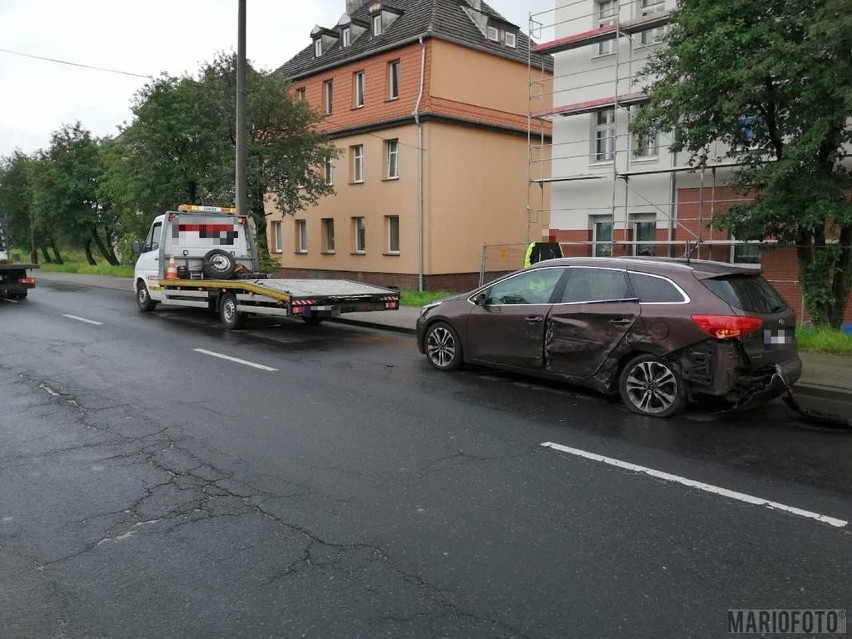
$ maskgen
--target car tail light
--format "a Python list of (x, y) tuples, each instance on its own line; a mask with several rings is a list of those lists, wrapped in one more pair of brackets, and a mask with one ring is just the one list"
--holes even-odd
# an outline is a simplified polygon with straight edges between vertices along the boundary
[(744, 336), (758, 330), (762, 327), (763, 322), (762, 318), (743, 316), (711, 315), (692, 315), (692, 320), (707, 334), (716, 339), (731, 339)]
[(24, 285), (35, 285), (35, 278), (25, 277), (23, 278), (19, 278), (18, 283)]

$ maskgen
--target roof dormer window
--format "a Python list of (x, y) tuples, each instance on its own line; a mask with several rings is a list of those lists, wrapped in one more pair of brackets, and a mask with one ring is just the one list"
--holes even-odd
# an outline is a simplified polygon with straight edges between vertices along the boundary
[(342, 47), (349, 47), (351, 44), (351, 27), (345, 27), (342, 31)]
[(318, 38), (314, 40), (314, 51), (315, 57), (320, 57), (322, 54), (322, 38)]
[(488, 39), (495, 42), (499, 42), (500, 37), (499, 35), (499, 31), (496, 27), (488, 25), (487, 30), (487, 35)]
[(378, 36), (382, 35), (383, 31), (383, 24), (382, 17), (381, 13), (373, 16), (372, 21), (373, 29), (372, 27), (373, 36)]
[(517, 44), (517, 37), (515, 33), (511, 31), (505, 31), (505, 46), (512, 48), (516, 48)]

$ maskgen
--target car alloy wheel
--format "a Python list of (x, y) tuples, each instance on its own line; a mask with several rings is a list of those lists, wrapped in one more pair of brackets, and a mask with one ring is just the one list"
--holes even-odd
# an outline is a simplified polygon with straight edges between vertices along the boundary
[(427, 331), (425, 339), (425, 351), (430, 364), (438, 370), (448, 371), (457, 369), (461, 366), (462, 360), (461, 345), (456, 331), (446, 323), (438, 322), (430, 327)]
[(677, 371), (669, 364), (651, 355), (641, 355), (627, 364), (620, 377), (619, 389), (623, 401), (630, 410), (639, 414), (660, 417), (668, 417), (682, 410), (686, 403), (686, 395), (683, 381)]

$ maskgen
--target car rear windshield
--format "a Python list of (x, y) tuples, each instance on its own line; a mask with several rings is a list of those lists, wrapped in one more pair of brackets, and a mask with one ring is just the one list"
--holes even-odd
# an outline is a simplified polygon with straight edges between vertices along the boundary
[(738, 274), (702, 280), (702, 284), (717, 296), (732, 306), (749, 312), (760, 313), (774, 313), (786, 309), (787, 305), (781, 297), (769, 283), (761, 275), (746, 275)]

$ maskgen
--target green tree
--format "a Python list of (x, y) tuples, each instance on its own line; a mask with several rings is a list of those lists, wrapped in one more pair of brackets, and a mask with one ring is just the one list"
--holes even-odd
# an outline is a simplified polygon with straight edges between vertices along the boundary
[(32, 197), (30, 186), (30, 170), (31, 158), (16, 149), (11, 156), (0, 158), (0, 217), (5, 215), (8, 226), (7, 231), (12, 241), (16, 247), (30, 246), (30, 260), (34, 263), (38, 263), (38, 256), (33, 238), (35, 229), (32, 209), (31, 205)]
[[(198, 78), (162, 76), (148, 84), (137, 94), (133, 108), (134, 120), (121, 134), (119, 141), (126, 151), (124, 163), (112, 161), (110, 193), (126, 192), (130, 197), (122, 197), (123, 216), (138, 220), (137, 211), (148, 211), (150, 216), (181, 203), (216, 205), (231, 204), (235, 201), (236, 81), (236, 57), (221, 53), (217, 59), (202, 66)], [(336, 155), (335, 148), (317, 128), (323, 116), (305, 103), (293, 100), (287, 83), (281, 77), (256, 71), (250, 66), (247, 70), (247, 207), (256, 224), (261, 252), (267, 256), (265, 208), (267, 202), (282, 213), (292, 213), (313, 204), (334, 190), (325, 183), (323, 170), (326, 159)]]
[(809, 312), (816, 323), (840, 326), (852, 285), (852, 203), (849, 196), (852, 180), (841, 162), (852, 137), (847, 121), (852, 113), (852, 16), (848, 0), (780, 0), (766, 3), (749, 0), (682, 0), (673, 15), (666, 46), (653, 57), (641, 75), (650, 82), (650, 104), (634, 122), (634, 131), (643, 135), (655, 130), (674, 132), (673, 151), (690, 151), (695, 165), (708, 160), (710, 144), (717, 139), (728, 146), (727, 156), (745, 163), (735, 172), (734, 187), (754, 195), (754, 200), (718, 217), (717, 223), (742, 236), (755, 233), (797, 246), (800, 280)]

